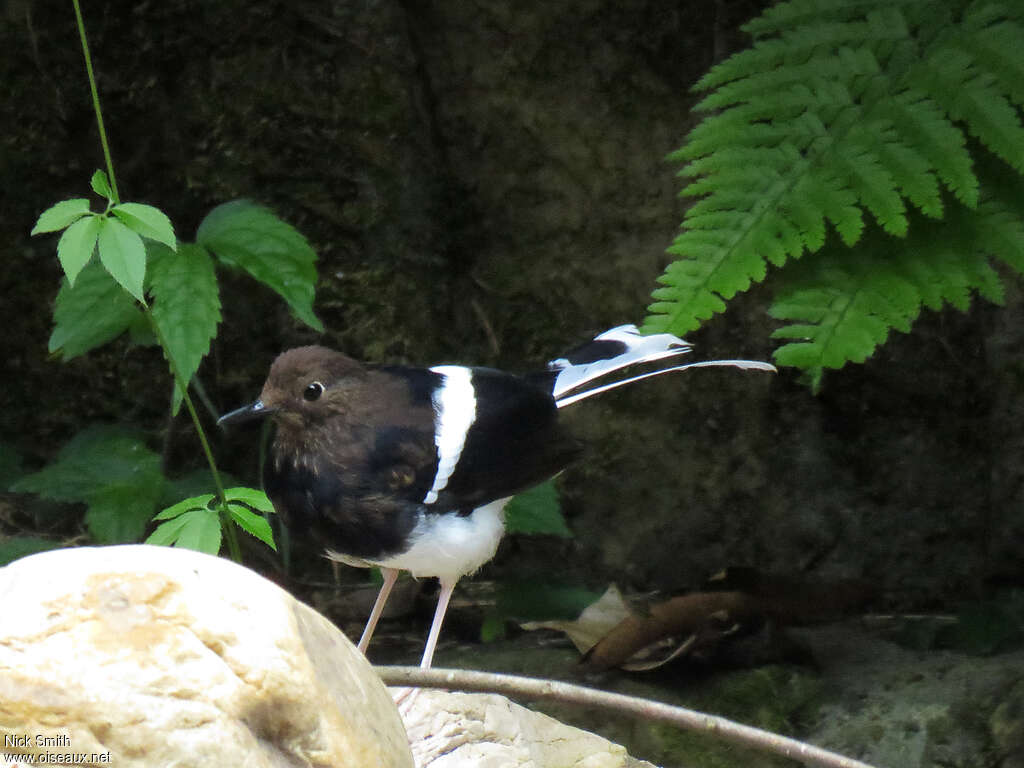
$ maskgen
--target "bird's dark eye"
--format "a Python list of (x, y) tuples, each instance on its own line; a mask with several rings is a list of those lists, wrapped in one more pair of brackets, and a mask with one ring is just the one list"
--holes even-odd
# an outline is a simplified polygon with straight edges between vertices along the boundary
[(318, 381), (314, 381), (307, 386), (303, 392), (303, 396), (305, 400), (310, 402), (318, 400), (322, 395), (324, 391), (324, 385)]

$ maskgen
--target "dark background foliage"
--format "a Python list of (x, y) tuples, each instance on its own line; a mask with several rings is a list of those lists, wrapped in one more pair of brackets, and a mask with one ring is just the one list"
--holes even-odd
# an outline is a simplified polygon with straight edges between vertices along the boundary
[[(470, 362), (526, 370), (610, 325), (639, 321), (683, 211), (673, 168), (663, 161), (692, 125), (690, 86), (710, 65), (746, 43), (737, 26), (761, 10), (760, 3), (573, 0), (554, 2), (111, 2), (84, 6), (122, 196), (162, 207), (187, 239), (210, 207), (243, 195), (267, 204), (307, 236), (320, 255), (317, 311), (328, 330), (321, 338), (294, 320), (276, 297), (242, 277), (222, 283), (224, 322), (199, 378), (222, 411), (253, 399), (276, 352), (318, 339), (363, 359), (419, 363)], [(1005, 311), (978, 303), (969, 315), (926, 313), (909, 336), (898, 335), (867, 364), (827, 375), (823, 394), (814, 397), (788, 370), (773, 379), (734, 371), (701, 371), (637, 386), (581, 407), (570, 417), (592, 448), (559, 482), (575, 539), (506, 541), (495, 567), (548, 574), (597, 586), (614, 579), (629, 589), (690, 586), (726, 563), (869, 578), (881, 587), (880, 607), (947, 607), (1003, 584), (1023, 584), (1021, 300), (1012, 288)], [(145, 426), (173, 472), (202, 464), (190, 426), (182, 416), (167, 422), (171, 384), (158, 350), (122, 341), (67, 364), (47, 359), (46, 342), (60, 272), (49, 239), (27, 237), (37, 214), (57, 199), (82, 195), (102, 161), (72, 14), (66, 3), (11, 1), (0, 19), (0, 75), (4, 84), (0, 201), (8, 236), (0, 241), (4, 376), (0, 392), (0, 435), (35, 468), (87, 423), (113, 420)], [(768, 356), (772, 347), (765, 289), (754, 289), (691, 338), (702, 357)], [(223, 466), (248, 482), (256, 482), (256, 436), (216, 437)], [(16, 499), (6, 532), (25, 523)]]

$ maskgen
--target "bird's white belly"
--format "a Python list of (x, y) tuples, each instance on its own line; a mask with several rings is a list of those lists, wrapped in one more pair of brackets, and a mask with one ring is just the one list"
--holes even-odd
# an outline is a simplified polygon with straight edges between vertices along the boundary
[(475, 509), (471, 514), (464, 516), (448, 514), (426, 514), (417, 523), (410, 535), (411, 545), (404, 553), (374, 562), (384, 567), (410, 571), (416, 577), (438, 577), (442, 582), (453, 583), (462, 576), (472, 573), (493, 557), (504, 532), (504, 508), (510, 498), (504, 498)]

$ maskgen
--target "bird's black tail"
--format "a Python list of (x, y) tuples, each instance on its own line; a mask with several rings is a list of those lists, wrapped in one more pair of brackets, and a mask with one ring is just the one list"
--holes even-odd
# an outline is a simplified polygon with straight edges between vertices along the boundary
[(670, 334), (641, 335), (634, 325), (623, 325), (607, 331), (548, 364), (548, 369), (544, 376), (550, 384), (552, 395), (560, 408), (623, 385), (666, 373), (698, 367), (729, 366), (745, 369), (775, 372), (775, 367), (765, 362), (742, 360), (699, 361), (680, 365), (666, 365), (649, 371), (624, 378), (608, 380), (611, 375), (631, 366), (673, 359), (691, 352), (692, 346), (683, 340)]

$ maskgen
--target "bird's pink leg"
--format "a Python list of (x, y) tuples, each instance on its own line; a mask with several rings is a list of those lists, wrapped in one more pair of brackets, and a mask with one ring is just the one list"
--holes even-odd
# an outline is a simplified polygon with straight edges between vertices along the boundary
[(383, 583), (358, 644), (358, 649), (365, 654), (369, 643), (381, 614), (399, 574), (397, 569), (381, 567), (381, 572), (383, 579)]
[(441, 588), (432, 624), (421, 661), (420, 668), (429, 669), (431, 665), (433, 656), (449, 602), (458, 579), (454, 579), (449, 583), (443, 580), (440, 581)]
[[(431, 665), (436, 646), (449, 602), (453, 592), (457, 579), (449, 583), (440, 580), (441, 588), (433, 620), (420, 665), (421, 669), (429, 669)], [(410, 715), (420, 689), (407, 687), (392, 689), (392, 697), (404, 719)]]

